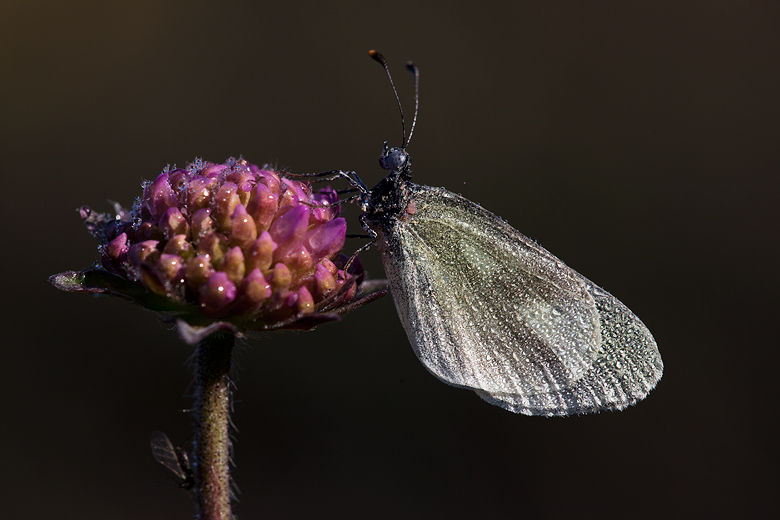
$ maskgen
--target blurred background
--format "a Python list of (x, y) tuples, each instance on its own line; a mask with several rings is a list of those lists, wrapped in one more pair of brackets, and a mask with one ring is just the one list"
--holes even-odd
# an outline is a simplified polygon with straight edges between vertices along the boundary
[[(370, 187), (384, 175), (376, 163), (384, 139), (397, 146), (402, 137), (397, 108), (383, 72), (366, 54), (374, 47), (387, 56), (407, 112), (413, 109), (412, 79), (402, 65), (412, 59), (421, 67), (420, 116), (410, 151), (417, 183), (446, 187), (484, 205), (627, 304), (652, 330), (662, 351), (666, 374), (649, 398), (627, 411), (561, 419), (516, 416), (439, 382), (415, 359), (389, 296), (311, 333), (278, 333), (243, 343), (237, 356), (235, 479), (242, 492), (234, 510), (240, 518), (430, 519), (435, 518), (776, 518), (780, 508), (777, 430), (778, 346), (778, 168), (780, 164), (780, 9), (776, 2), (482, 2), (218, 2), (164, 0), (127, 2), (5, 0), (0, 6), (0, 168), (7, 197), (0, 208), (4, 228), (2, 286), (7, 298), (2, 316), (0, 501), (6, 518), (191, 519), (189, 499), (150, 456), (149, 435), (160, 429), (181, 445), (191, 436), (189, 348), (151, 314), (119, 300), (58, 292), (46, 280), (50, 274), (92, 265), (98, 250), (74, 210), (84, 204), (108, 212), (110, 199), (128, 206), (167, 164), (185, 165), (198, 156), (218, 163), (234, 155), (300, 172), (355, 169)], [(378, 253), (362, 255), (371, 275), (384, 277)], [(360, 232), (354, 207), (348, 215), (352, 232)]]

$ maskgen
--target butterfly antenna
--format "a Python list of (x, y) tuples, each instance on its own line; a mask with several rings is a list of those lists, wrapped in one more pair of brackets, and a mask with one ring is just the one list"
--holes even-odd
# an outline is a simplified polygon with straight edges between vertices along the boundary
[(369, 56), (382, 65), (386, 73), (390, 83), (398, 104), (402, 122), (403, 142), (402, 149), (406, 149), (407, 141), (405, 131), (404, 115), (401, 103), (386, 61), (384, 57), (380, 53), (375, 50), (369, 50)]
[(406, 65), (407, 69), (414, 74), (415, 88), (415, 104), (413, 120), (408, 138), (406, 141), (404, 148), (408, 145), (411, 140), (413, 132), (415, 128), (417, 119), (419, 104), (419, 70), (415, 63), (409, 61)]

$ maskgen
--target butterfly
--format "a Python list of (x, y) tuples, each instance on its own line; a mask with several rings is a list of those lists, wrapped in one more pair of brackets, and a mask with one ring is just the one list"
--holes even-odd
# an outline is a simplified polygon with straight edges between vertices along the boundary
[[(379, 247), (395, 306), (416, 356), (431, 373), (447, 384), (475, 391), (483, 400), (513, 412), (529, 415), (560, 416), (608, 410), (620, 410), (644, 398), (662, 377), (663, 363), (654, 338), (642, 321), (615, 297), (567, 265), (499, 217), (475, 203), (446, 189), (415, 184), (411, 180), (411, 157), (406, 150), (413, 133), (419, 102), (419, 69), (412, 63), (406, 64), (415, 77), (415, 113), (408, 139), (404, 128), (402, 147), (388, 147), (386, 141), (378, 162), (389, 174), (370, 190), (354, 172), (334, 171), (312, 175), (330, 178), (346, 178), (358, 193), (353, 198), (364, 211), (359, 220), (372, 241), (354, 255), (375, 244)], [(397, 99), (403, 123), (403, 111), (384, 57), (374, 50), (368, 54), (383, 65)]]

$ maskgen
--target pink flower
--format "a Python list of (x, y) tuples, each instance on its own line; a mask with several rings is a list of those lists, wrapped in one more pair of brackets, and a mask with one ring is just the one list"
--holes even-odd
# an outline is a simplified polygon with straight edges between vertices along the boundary
[(143, 195), (129, 211), (116, 204), (116, 216), (95, 213), (85, 205), (79, 212), (90, 232), (99, 240), (102, 267), (52, 276), (51, 281), (63, 290), (101, 292), (119, 295), (178, 319), (184, 337), (195, 340), (218, 327), (235, 333), (283, 328), (312, 328), (322, 322), (337, 319), (338, 314), (384, 294), (382, 288), (368, 296), (358, 295), (363, 276), (359, 261), (354, 261), (349, 272), (344, 271), (347, 257), (340, 253), (345, 241), (346, 221), (339, 216), (338, 195), (330, 187), (314, 192), (311, 183), (292, 180), (273, 170), (260, 168), (241, 159), (231, 159), (220, 165), (197, 160), (185, 169), (168, 169), (143, 186)]

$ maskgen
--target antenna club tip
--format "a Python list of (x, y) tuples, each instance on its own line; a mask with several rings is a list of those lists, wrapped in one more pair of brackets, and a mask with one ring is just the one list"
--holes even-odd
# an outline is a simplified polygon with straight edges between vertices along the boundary
[(384, 57), (377, 51), (372, 49), (368, 53), (371, 58), (380, 63), (384, 65), (385, 63)]

